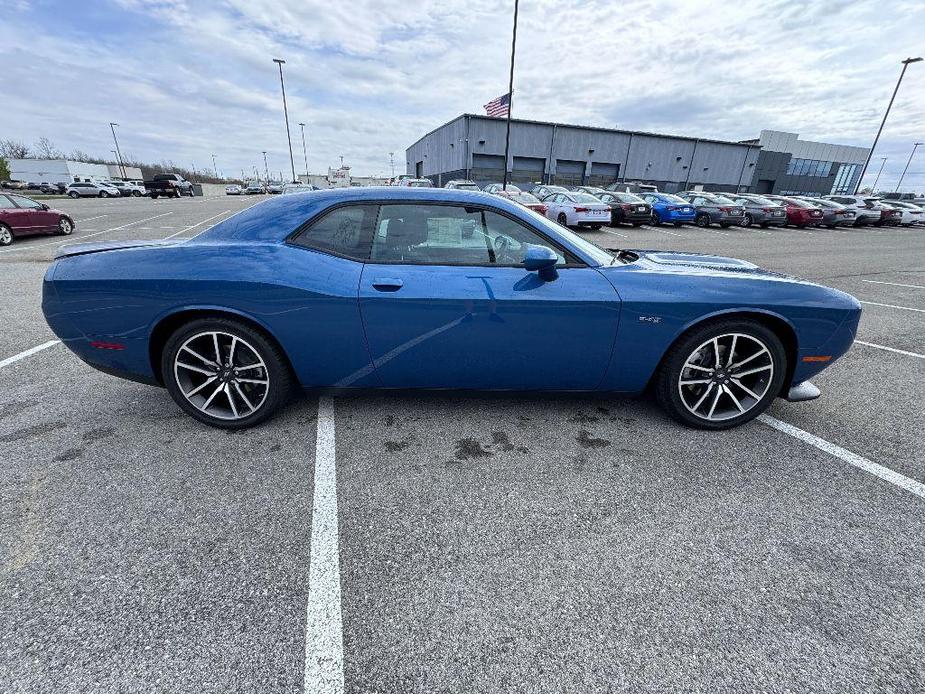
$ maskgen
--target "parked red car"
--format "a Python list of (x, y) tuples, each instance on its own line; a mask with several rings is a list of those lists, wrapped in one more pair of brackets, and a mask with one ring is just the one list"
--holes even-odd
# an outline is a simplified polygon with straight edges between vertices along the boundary
[(812, 225), (817, 226), (823, 223), (824, 219), (824, 214), (822, 208), (810, 202), (784, 196), (775, 196), (765, 195), (764, 197), (778, 201), (785, 207), (788, 224), (801, 228)]
[(548, 209), (547, 205), (542, 202), (536, 197), (530, 193), (499, 190), (493, 194), (498, 196), (507, 198), (537, 212), (542, 215), (545, 216)]
[(15, 237), (36, 234), (56, 233), (63, 235), (70, 235), (75, 227), (74, 221), (65, 212), (51, 208), (47, 205), (23, 196), (4, 192), (0, 194), (0, 246), (9, 246)]

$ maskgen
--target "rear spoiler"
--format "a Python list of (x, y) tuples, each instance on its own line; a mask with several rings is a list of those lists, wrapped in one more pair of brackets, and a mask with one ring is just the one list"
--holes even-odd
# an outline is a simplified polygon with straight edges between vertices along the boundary
[(109, 241), (69, 244), (63, 246), (54, 254), (56, 259), (106, 251), (146, 247), (175, 245), (188, 239), (179, 239), (177, 240), (139, 240)]

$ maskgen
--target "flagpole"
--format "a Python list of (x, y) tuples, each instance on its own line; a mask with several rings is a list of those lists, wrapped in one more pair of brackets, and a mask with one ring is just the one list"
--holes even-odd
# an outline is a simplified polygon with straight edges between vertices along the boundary
[(509, 85), (507, 121), (503, 179), (503, 190), (506, 190), (508, 179), (508, 162), (510, 142), (511, 117), (513, 102), (513, 85), (517, 27), (518, 11), (518, 4), (519, 0), (515, 0), (514, 17), (511, 56)]

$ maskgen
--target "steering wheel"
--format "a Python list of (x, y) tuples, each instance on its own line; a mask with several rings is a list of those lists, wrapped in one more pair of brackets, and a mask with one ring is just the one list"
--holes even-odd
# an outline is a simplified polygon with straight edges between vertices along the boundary
[(494, 240), (493, 244), (496, 258), (496, 262), (504, 264), (516, 264), (520, 260), (514, 255), (513, 244), (513, 240), (503, 234), (499, 234)]

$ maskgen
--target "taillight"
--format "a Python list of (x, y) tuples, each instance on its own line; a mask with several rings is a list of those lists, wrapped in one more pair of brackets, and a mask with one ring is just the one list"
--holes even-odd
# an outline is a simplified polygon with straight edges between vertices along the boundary
[(537, 211), (542, 214), (546, 214), (549, 208), (545, 205), (538, 205), (537, 207)]
[(678, 211), (680, 208), (676, 206), (670, 206), (666, 209), (669, 211)]
[(577, 213), (588, 212), (590, 208), (580, 207), (575, 207), (574, 210)]
[(732, 212), (732, 208), (726, 207), (719, 207), (720, 211), (724, 213), (728, 213)]
[(772, 208), (762, 208), (764, 213), (770, 213), (773, 211)]

